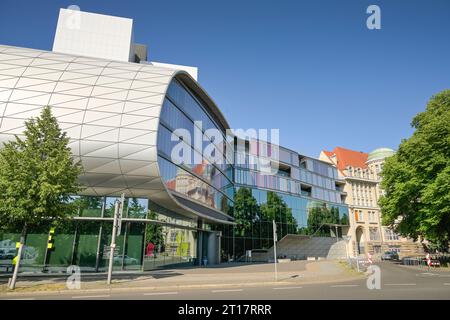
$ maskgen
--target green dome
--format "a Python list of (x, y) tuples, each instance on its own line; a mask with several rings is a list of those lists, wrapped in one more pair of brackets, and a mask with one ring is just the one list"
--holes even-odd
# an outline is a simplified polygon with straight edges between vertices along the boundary
[(392, 149), (388, 148), (379, 148), (374, 150), (368, 154), (368, 161), (377, 160), (392, 156), (396, 152)]

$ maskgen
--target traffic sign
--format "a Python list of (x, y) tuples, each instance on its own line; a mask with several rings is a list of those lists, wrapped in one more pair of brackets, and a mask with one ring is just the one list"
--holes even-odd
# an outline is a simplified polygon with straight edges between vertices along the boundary
[(426, 257), (428, 267), (429, 266), (431, 266), (431, 257), (429, 253), (427, 253)]
[(118, 216), (114, 218), (117, 219), (117, 236), (120, 236), (121, 234), (122, 221), (123, 213), (125, 198), (125, 194), (122, 194), (121, 196), (120, 205), (118, 213)]
[(278, 241), (277, 236), (277, 227), (275, 222), (273, 219), (273, 236), (274, 242), (277, 242)]
[(371, 264), (373, 264), (372, 256), (371, 253), (368, 253), (368, 262)]
[(118, 256), (120, 252), (120, 247), (118, 246), (113, 246), (113, 247), (106, 245), (104, 245), (103, 250), (103, 259), (110, 259), (111, 251), (112, 248), (114, 248), (114, 251), (113, 256)]

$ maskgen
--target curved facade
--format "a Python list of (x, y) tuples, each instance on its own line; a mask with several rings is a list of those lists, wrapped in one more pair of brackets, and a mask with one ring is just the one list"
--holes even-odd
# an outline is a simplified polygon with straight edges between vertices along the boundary
[[(204, 118), (224, 133), (228, 125), (225, 119), (207, 93), (184, 71), (143, 64), (122, 62), (60, 54), (44, 51), (0, 45), (0, 142), (6, 142), (24, 131), (24, 122), (31, 117), (39, 116), (42, 106), (50, 105), (62, 129), (67, 132), (74, 157), (81, 161), (84, 170), (79, 180), (86, 188), (81, 194), (103, 196), (117, 196), (124, 192), (127, 197), (147, 197), (157, 205), (179, 214), (192, 218), (201, 218), (206, 221), (229, 223), (232, 219), (223, 212), (232, 199), (226, 191), (232, 184), (223, 167), (219, 168), (205, 160), (203, 164), (209, 173), (196, 172), (199, 168), (179, 167), (174, 168), (192, 179), (190, 183), (203, 188), (196, 197), (174, 186), (172, 180), (184, 175), (173, 173), (174, 167), (164, 158), (164, 141), (172, 129), (171, 125), (190, 125), (189, 121), (181, 122), (185, 118), (203, 121), (195, 111), (201, 111)], [(198, 105), (198, 110), (187, 108), (183, 101), (176, 101), (177, 88)]]

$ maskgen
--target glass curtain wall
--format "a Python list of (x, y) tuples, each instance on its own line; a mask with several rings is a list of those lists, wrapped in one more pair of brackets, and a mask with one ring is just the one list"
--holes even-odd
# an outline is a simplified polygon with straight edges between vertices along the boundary
[[(233, 174), (232, 159), (227, 159), (226, 148), (231, 148), (227, 143), (224, 130), (213, 119), (208, 113), (207, 109), (193, 93), (177, 80), (173, 80), (170, 85), (162, 107), (158, 132), (158, 162), (160, 169), (160, 173), (167, 188), (173, 192), (178, 193), (200, 203), (227, 213), (233, 202)], [(183, 150), (188, 150), (189, 155), (179, 155), (188, 161), (177, 162), (172, 160), (172, 153), (176, 146), (183, 146)], [(221, 139), (208, 135), (207, 129), (214, 129), (221, 134)], [(211, 155), (203, 152), (210, 143), (217, 147)], [(200, 146), (193, 142), (196, 134), (202, 134)], [(189, 142), (180, 133), (180, 129), (189, 134)]]
[[(304, 197), (292, 195), (280, 192), (274, 193), (282, 200), (281, 204), (272, 205), (273, 216), (269, 219), (262, 208), (268, 205), (268, 193), (273, 191), (254, 188), (250, 188), (252, 194), (260, 208), (259, 214), (252, 217), (246, 217), (252, 222), (241, 228), (235, 226), (219, 225), (215, 225), (214, 229), (222, 231), (222, 241), (221, 245), (222, 249), (222, 261), (228, 261), (234, 256), (236, 260), (245, 255), (246, 250), (265, 249), (270, 249), (273, 245), (273, 226), (272, 217), (275, 221), (277, 226), (277, 235), (279, 241), (287, 234), (308, 234), (312, 233), (308, 227), (312, 227), (311, 222), (308, 218), (314, 215), (331, 215), (332, 222), (347, 224), (348, 218), (348, 207), (343, 204), (336, 204)], [(325, 230), (319, 230), (318, 236), (330, 236), (329, 229)], [(249, 188), (246, 186), (237, 186), (236, 189), (243, 188)], [(237, 221), (238, 225), (241, 221)]]
[[(269, 143), (260, 141), (247, 144), (245, 150), (236, 147), (235, 158), (235, 194), (239, 194), (239, 188), (247, 188), (259, 208), (255, 211), (247, 210), (251, 215), (235, 209), (234, 216), (236, 220), (236, 226), (214, 226), (223, 233), (222, 242), (222, 259), (226, 261), (233, 258), (238, 260), (244, 256), (247, 250), (268, 249), (273, 246), (273, 219), (277, 227), (277, 236), (279, 240), (287, 234), (303, 234), (323, 236), (331, 236), (330, 228), (321, 224), (326, 223), (348, 224), (348, 208), (341, 200), (342, 191), (337, 185), (336, 181), (339, 177), (335, 167), (312, 158), (306, 157), (282, 147), (277, 148)], [(269, 160), (281, 163), (278, 172), (274, 174), (268, 174), (261, 171), (258, 166), (261, 158), (265, 164)], [(246, 207), (236, 199), (234, 204), (239, 207)]]
[[(146, 270), (176, 263), (192, 263), (196, 256), (196, 232), (185, 228), (193, 228), (194, 223), (168, 217), (148, 209), (148, 199), (128, 198), (125, 202), (123, 214), (124, 218), (145, 219), (151, 219), (182, 226), (183, 228), (164, 226), (136, 221), (122, 223), (120, 235), (116, 239), (116, 249), (114, 255), (114, 270)], [(42, 228), (34, 230), (29, 230), (26, 240), (23, 259), (21, 265), (21, 272), (31, 271), (64, 272), (69, 265), (78, 265), (83, 272), (99, 272), (106, 271), (109, 263), (109, 252), (108, 247), (111, 241), (112, 221), (102, 221), (70, 220), (56, 225), (52, 239), (53, 246), (49, 250), (48, 245), (49, 228)], [(119, 198), (111, 197), (93, 197), (81, 196), (74, 199), (78, 206), (78, 217), (100, 218), (113, 216), (115, 201)], [(20, 239), (20, 230), (13, 230), (0, 233), (0, 273), (12, 271), (12, 260), (17, 254), (16, 243)]]

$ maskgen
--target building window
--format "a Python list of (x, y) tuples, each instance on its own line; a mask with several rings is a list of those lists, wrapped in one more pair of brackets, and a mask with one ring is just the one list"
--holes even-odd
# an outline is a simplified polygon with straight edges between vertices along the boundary
[(378, 228), (369, 228), (369, 236), (371, 241), (378, 241), (380, 240), (380, 236), (378, 230)]
[(355, 221), (358, 222), (363, 222), (364, 220), (363, 216), (363, 212), (360, 210), (356, 210), (354, 211), (355, 215)]
[(369, 211), (369, 222), (373, 223), (377, 222), (376, 216), (376, 212), (372, 211)]
[(392, 229), (386, 228), (385, 231), (385, 240), (388, 241), (398, 241), (399, 239), (399, 235), (395, 233)]

